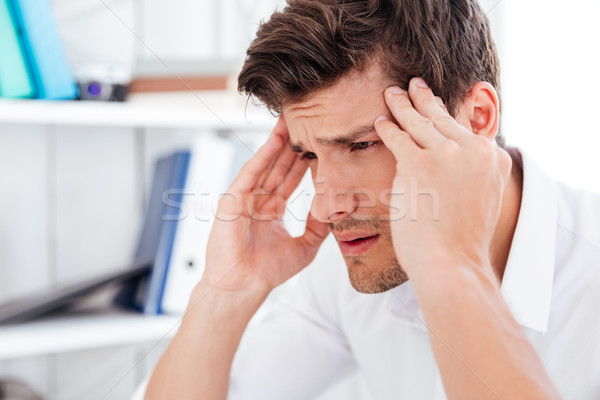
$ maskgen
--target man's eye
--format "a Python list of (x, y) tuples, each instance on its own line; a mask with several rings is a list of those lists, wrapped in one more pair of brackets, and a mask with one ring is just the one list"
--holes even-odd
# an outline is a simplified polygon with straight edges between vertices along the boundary
[(379, 142), (377, 141), (365, 141), (367, 142), (362, 142), (352, 143), (350, 146), (350, 151), (361, 150), (363, 150), (373, 146)]
[(304, 160), (312, 160), (317, 158), (316, 154), (312, 152), (306, 152), (302, 154), (301, 159)]

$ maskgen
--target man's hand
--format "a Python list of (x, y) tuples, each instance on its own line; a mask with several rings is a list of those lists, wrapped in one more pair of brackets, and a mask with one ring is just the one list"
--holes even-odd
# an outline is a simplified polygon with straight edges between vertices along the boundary
[(410, 276), (420, 268), (436, 265), (442, 260), (482, 266), (489, 264), (489, 247), (500, 212), (503, 192), (510, 176), (511, 160), (507, 152), (496, 146), (492, 140), (474, 134), (451, 117), (422, 79), (414, 78), (410, 85), (410, 95), (397, 87), (388, 88), (385, 93), (385, 100), (397, 124), (386, 117), (378, 119), (375, 125), (378, 134), (397, 159), (397, 168), (391, 200), (392, 212), (390, 216), (395, 249), (400, 263)]
[(223, 399), (227, 397), (230, 372), (233, 358), (247, 324), (272, 289), (298, 272), (311, 262), (329, 230), (328, 226), (309, 217), (303, 237), (292, 238), (285, 229), (281, 220), (285, 209), (285, 202), (300, 182), (307, 168), (306, 164), (286, 145), (289, 139), (285, 121), (280, 118), (270, 137), (253, 158), (247, 162), (227, 192), (220, 200), (215, 221), (209, 238), (205, 273), (193, 292), (178, 332), (156, 367), (146, 391), (146, 399)]
[[(437, 101), (430, 89), (418, 77), (410, 82), (409, 95), (394, 87), (386, 90), (385, 100), (397, 124), (388, 118), (378, 119), (375, 125), (377, 132), (398, 161), (393, 191), (402, 196), (392, 195), (390, 218), (394, 245), (399, 261), (411, 280), (428, 329), (434, 353), (443, 381), (447, 397), (451, 399), (555, 399), (559, 397), (533, 348), (509, 311), (492, 270), (489, 249), (502, 204), (503, 193), (510, 175), (511, 157), (490, 139), (476, 135), (455, 121)], [(427, 204), (420, 197), (433, 197)]]
[(268, 293), (272, 289), (285, 281), (309, 264), (315, 256), (319, 247), (329, 232), (328, 226), (308, 216), (304, 235), (293, 239), (284, 227), (282, 219), (285, 209), (285, 203), (297, 186), (306, 172), (307, 166), (288, 146), (289, 135), (284, 120), (280, 118), (268, 140), (245, 165), (227, 192), (220, 200), (215, 221), (208, 242), (206, 268), (201, 284), (209, 286), (223, 292), (233, 292), (251, 290)]

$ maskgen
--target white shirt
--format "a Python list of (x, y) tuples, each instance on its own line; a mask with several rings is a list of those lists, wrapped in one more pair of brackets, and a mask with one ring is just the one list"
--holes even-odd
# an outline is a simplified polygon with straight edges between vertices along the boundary
[[(253, 320), (244, 335), (232, 367), (229, 396), (231, 400), (311, 399), (334, 383), (357, 369), (362, 375), (374, 399), (426, 399), (441, 400), (446, 398), (421, 312), (410, 281), (382, 294), (360, 294), (349, 283), (346, 266), (331, 236), (319, 252), (317, 258), (277, 300), (268, 303), (268, 308)], [(524, 183), (521, 208), (501, 288), (502, 293), (516, 321), (521, 325), (563, 398), (581, 400), (600, 400), (600, 196), (570, 188), (549, 178), (526, 154), (522, 154)]]

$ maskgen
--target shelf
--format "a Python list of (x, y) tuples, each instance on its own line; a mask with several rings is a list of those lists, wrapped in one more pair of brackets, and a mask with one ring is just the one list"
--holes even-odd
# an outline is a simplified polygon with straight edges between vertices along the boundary
[(0, 124), (14, 123), (19, 124), (74, 126), (162, 128), (194, 128), (229, 131), (264, 131), (272, 128), (276, 120), (265, 108), (260, 108), (246, 102), (244, 97), (231, 92), (219, 91), (208, 91), (204, 92), (192, 92), (147, 94), (131, 96), (127, 102), (62, 101), (28, 100), (0, 99)]
[(69, 315), (45, 319), (21, 324), (0, 326), (0, 359), (18, 358), (63, 352), (149, 342), (172, 338), (178, 329), (180, 317), (162, 315), (158, 316), (147, 316), (137, 313), (115, 311), (96, 315)]

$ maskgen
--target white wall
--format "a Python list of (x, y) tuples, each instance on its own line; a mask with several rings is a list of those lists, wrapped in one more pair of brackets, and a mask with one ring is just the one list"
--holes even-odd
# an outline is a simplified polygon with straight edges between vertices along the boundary
[(229, 72), (235, 71), (243, 59), (245, 50), (254, 35), (258, 23), (285, 1), (279, 0), (179, 0), (173, 2), (158, 0), (51, 0), (59, 27), (71, 65), (78, 67), (94, 64), (111, 64), (123, 67), (128, 71), (147, 70), (143, 64), (159, 65), (162, 73), (170, 73), (172, 69), (178, 74), (178, 64), (185, 63), (191, 64), (195, 71), (215, 72), (211, 65), (220, 60), (226, 60), (215, 65), (226, 66)]
[(503, 112), (503, 131), (509, 144), (518, 146), (534, 157), (541, 166), (552, 176), (573, 186), (600, 192), (600, 158), (597, 153), (600, 146), (600, 129), (597, 123), (597, 116), (600, 109), (600, 80), (597, 75), (600, 70), (600, 25), (597, 21), (600, 11), (600, 3), (592, 0), (577, 0), (566, 2), (554, 0), (534, 1), (502, 0), (498, 6), (502, 15), (501, 34), (498, 40), (501, 45)]

